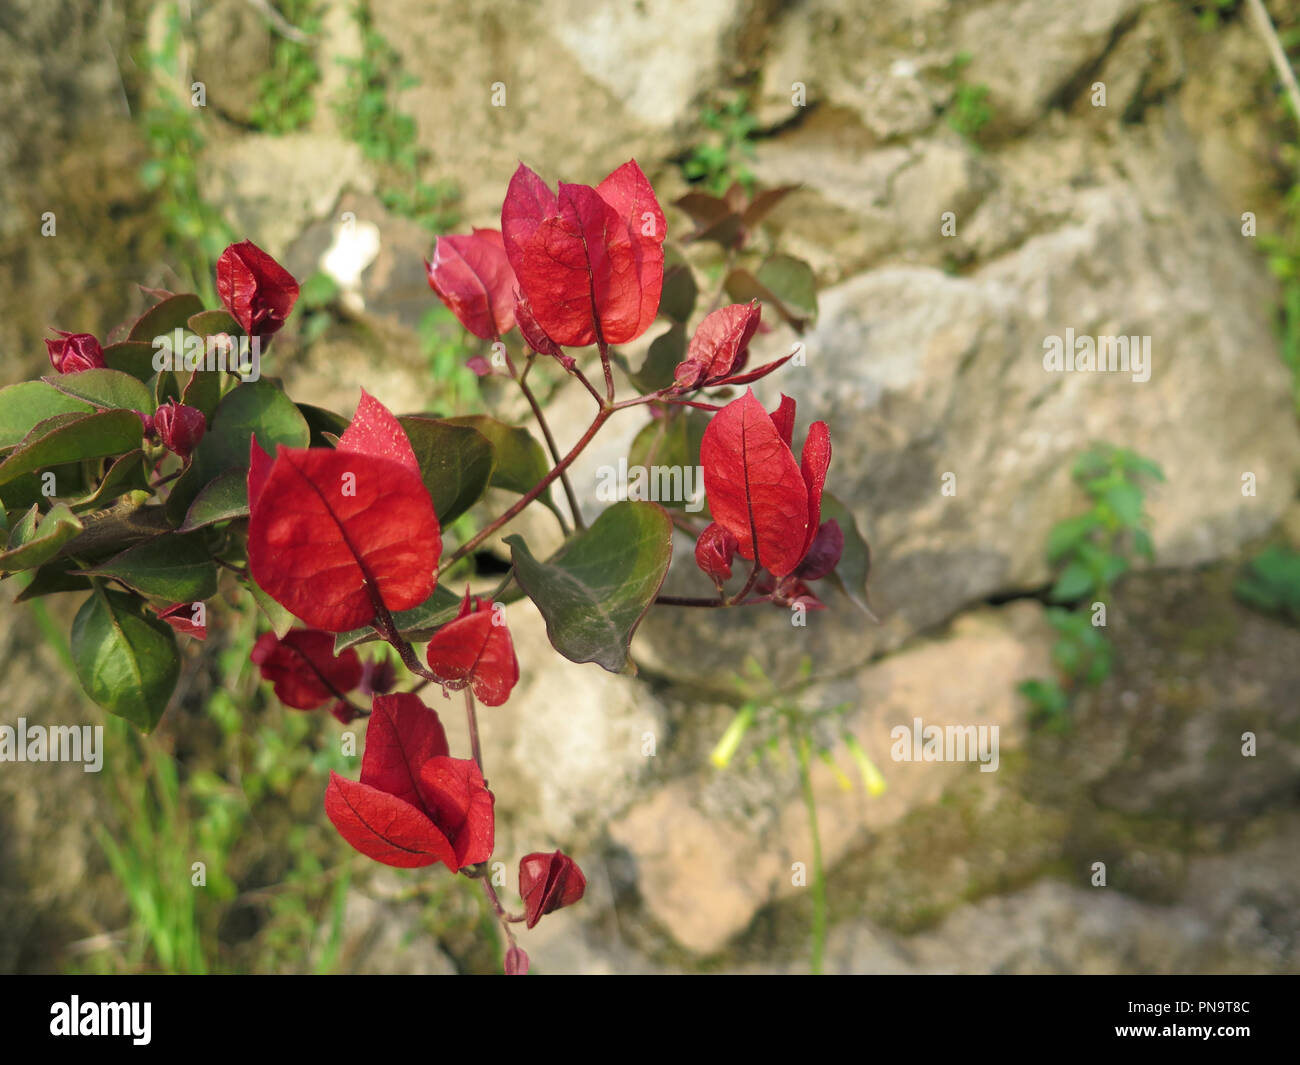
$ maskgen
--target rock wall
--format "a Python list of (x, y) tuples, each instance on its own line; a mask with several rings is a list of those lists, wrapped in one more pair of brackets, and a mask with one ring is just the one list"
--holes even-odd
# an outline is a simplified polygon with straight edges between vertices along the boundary
[[(494, 225), (507, 178), (520, 159), (550, 178), (590, 182), (635, 155), (667, 202), (686, 187), (677, 164), (701, 136), (699, 107), (743, 85), (760, 124), (752, 167), (761, 182), (801, 185), (770, 219), (771, 238), (813, 264), (824, 287), (805, 365), (763, 385), (769, 406), (783, 389), (833, 428), (831, 489), (847, 502), (873, 545), (873, 599), (883, 623), (868, 628), (842, 604), (796, 631), (779, 611), (727, 619), (654, 613), (636, 640), (637, 680), (553, 660), (530, 604), (510, 608), (525, 680), (509, 705), (484, 717), (484, 744), (502, 819), (502, 849), (566, 844), (592, 876), (588, 903), (544, 921), (530, 947), (539, 970), (799, 969), (809, 902), (789, 873), (811, 846), (791, 767), (713, 771), (706, 755), (735, 709), (727, 674), (757, 648), (771, 677), (788, 682), (813, 654), (812, 704), (851, 704), (845, 723), (885, 772), (884, 796), (842, 792), (830, 770), (815, 770), (835, 927), (828, 966), (843, 971), (1283, 971), (1297, 967), (1295, 774), (1300, 758), (1294, 708), (1296, 635), (1233, 604), (1220, 563), (1269, 531), (1294, 500), (1300, 438), (1271, 322), (1278, 295), (1241, 215), (1253, 211), (1263, 234), (1278, 225), (1276, 128), (1267, 116), (1271, 76), (1262, 43), (1238, 20), (1207, 33), (1173, 0), (875, 0), (716, 0), (615, 5), (572, 0), (371, 0), (374, 21), (419, 83), (401, 93), (432, 175), (458, 183), (465, 225)], [(0, 102), (14, 119), (0, 140), (0, 336), (12, 380), (36, 368), (45, 325), (102, 330), (124, 316), (138, 264), (161, 257), (157, 220), (133, 175), (148, 152), (117, 88), (128, 44), (151, 25), (143, 3), (116, 21), (72, 3), (16, 4), (0, 13)], [(285, 137), (247, 131), (251, 83), (266, 62), (264, 29), (239, 0), (196, 4), (194, 74), (206, 80), (212, 116), (199, 187), (233, 225), (307, 275), (338, 238), (341, 211), (352, 210), (373, 245), (356, 273), (352, 322), (278, 369), (308, 400), (348, 408), (362, 382), (383, 401), (413, 408), (430, 394), (415, 329), (430, 300), (420, 263), (429, 235), (376, 198), (384, 176), (343, 133), (331, 102), (361, 42), (343, 0), (322, 3), (323, 78), (311, 127)], [(1168, 479), (1150, 495), (1158, 572), (1137, 578), (1115, 604), (1118, 675), (1081, 706), (1072, 744), (1028, 730), (1017, 682), (1048, 673), (1050, 632), (1034, 597), (1050, 579), (1043, 548), (1050, 527), (1079, 508), (1068, 462), (1095, 439), (1125, 445), (1162, 464)], [(42, 894), (61, 928), (81, 866), (40, 864), (40, 824), (82, 781), (35, 793), (3, 769), (5, 865), (27, 875), (6, 885), (6, 914)], [(888, 731), (915, 718), (1001, 726), (1000, 770), (890, 761)], [(1045, 338), (1065, 334), (1150, 337), (1151, 376), (1044, 371)], [(367, 941), (347, 955), (374, 969), (416, 919), (378, 880), (348, 904)], [(595, 469), (624, 449), (639, 425), (628, 415), (574, 472), (580, 497), (595, 507)], [(55, 671), (18, 615), (5, 661), (34, 687)], [(971, 136), (948, 121), (963, 86), (984, 86), (989, 119)], [(555, 423), (562, 447), (586, 427), (586, 396), (559, 399)], [(1242, 763), (1238, 737), (1247, 729), (1269, 738), (1258, 761)], [(797, 338), (779, 329), (760, 340), (761, 354), (781, 354)], [(57, 240), (35, 237), (46, 203), (60, 214)], [(694, 569), (683, 549), (669, 581), (690, 585)], [(392, 962), (415, 972), (450, 964), (431, 949), (428, 962)], [(28, 951), (9, 948), (4, 965), (40, 967)], [(1090, 886), (1096, 860), (1111, 865), (1110, 888)], [(92, 816), (59, 831), (88, 841)], [(520, 519), (531, 543), (553, 533)], [(1257, 495), (1241, 495), (1242, 474), (1255, 474)]]

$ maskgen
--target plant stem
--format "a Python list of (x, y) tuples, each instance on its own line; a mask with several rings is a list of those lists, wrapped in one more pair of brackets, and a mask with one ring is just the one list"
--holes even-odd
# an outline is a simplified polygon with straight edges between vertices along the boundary
[[(541, 407), (531, 389), (527, 384), (524, 377), (516, 378), (544, 437), (553, 462), (558, 467), (561, 457), (553, 435), (545, 418)], [(586, 529), (577, 498), (567, 473), (563, 471), (559, 476), (571, 513), (575, 527), (579, 530)], [(562, 518), (561, 523), (565, 536), (570, 533)]]
[(811, 970), (814, 975), (822, 975), (826, 935), (827, 913), (825, 882), (815, 799), (811, 780), (809, 742), (806, 735), (796, 732), (795, 726), (790, 723), (791, 737), (797, 750), (803, 799), (808, 812), (813, 854), (813, 879), (812, 884), (813, 906), (811, 957)]
[(477, 720), (475, 699), (469, 686), (464, 689), (467, 723), (472, 755), (482, 775), (483, 772), (483, 762)]
[(501, 515), (455, 551), (446, 562), (448, 566), (471, 553), (487, 539), (516, 516), (528, 505), (540, 496), (542, 492), (568, 468), (588, 445), (613, 412), (610, 407), (602, 407), (587, 430), (566, 456), (543, 478)]
[(613, 405), (615, 396), (615, 389), (608, 345), (598, 334), (597, 342), (600, 355), (606, 384), (606, 396), (605, 405)]

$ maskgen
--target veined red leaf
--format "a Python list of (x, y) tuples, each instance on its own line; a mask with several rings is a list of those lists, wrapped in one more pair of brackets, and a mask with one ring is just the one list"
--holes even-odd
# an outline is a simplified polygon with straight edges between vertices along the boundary
[(421, 809), (381, 790), (340, 776), (332, 770), (324, 801), (327, 816), (347, 842), (363, 854), (386, 865), (401, 868), (424, 867), (442, 860), (454, 873), (459, 867), (452, 843)]
[(831, 447), (828, 428), (824, 422), (818, 421), (810, 426), (801, 455), (801, 474), (807, 487), (807, 516), (808, 526), (804, 549), (805, 555), (811, 547), (819, 529), (821, 502), (827, 472), (831, 458)]
[(422, 805), (418, 782), (421, 767), (432, 758), (450, 754), (446, 736), (438, 715), (413, 692), (374, 696), (367, 732), (361, 774), (362, 782), (417, 806)]
[(397, 462), (356, 452), (282, 448), (260, 484), (250, 468), (250, 486), (257, 499), (249, 506), (248, 551), (250, 572), (259, 587), (310, 627), (337, 633), (358, 627), (374, 618), (381, 603), (390, 613), (418, 605), (433, 592), (441, 549), (440, 528), (420, 474)]
[(701, 451), (706, 493), (713, 518), (737, 538), (740, 554), (747, 559), (754, 559), (776, 577), (788, 575), (802, 559), (808, 540), (809, 489), (776, 423), (754, 396), (751, 389), (746, 394), (730, 403), (714, 416), (704, 434)]
[(456, 864), (448, 866), (455, 872), (461, 867), (485, 861), (491, 856), (494, 842), (494, 797), (486, 787), (480, 770), (474, 760), (435, 756), (423, 764), (418, 784), (421, 797), (431, 819), (452, 843)]

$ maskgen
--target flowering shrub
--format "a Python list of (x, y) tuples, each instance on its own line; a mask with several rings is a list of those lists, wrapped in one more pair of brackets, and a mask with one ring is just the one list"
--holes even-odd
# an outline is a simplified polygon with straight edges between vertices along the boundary
[[(800, 330), (812, 313), (807, 267), (781, 255), (743, 266), (757, 222), (789, 190), (686, 196), (680, 203), (698, 227), (687, 239), (718, 243), (729, 257), (717, 294), (688, 341), (685, 328), (697, 302), (694, 276), (677, 249), (665, 250), (666, 218), (646, 177), (632, 160), (593, 187), (560, 183), (556, 192), (522, 164), (508, 186), (499, 229), (439, 237), (426, 267), (432, 291), (492, 353), (472, 360), (477, 373), (510, 377), (523, 392), (551, 454), (525, 429), (487, 417), (397, 416), (364, 390), (352, 419), (290, 400), (278, 382), (260, 376), (260, 358), (294, 309), (298, 282), (250, 240), (228, 247), (216, 265), (220, 309), (205, 309), (196, 295), (153, 292), (154, 304), (113, 343), (70, 332), (46, 341), (54, 374), (0, 390), (0, 466), (5, 574), (26, 573), (19, 599), (59, 592), (88, 592), (72, 625), (71, 648), (79, 679), (91, 699), (146, 732), (157, 726), (179, 678), (178, 639), (205, 639), (208, 607), (223, 573), (250, 591), (270, 621), (251, 657), (284, 705), (304, 711), (327, 707), (341, 722), (369, 719), (359, 781), (331, 774), (323, 807), (344, 840), (371, 859), (394, 867), (444, 866), (479, 880), (507, 935), (506, 972), (526, 973), (529, 962), (511, 930), (582, 899), (586, 878), (563, 851), (529, 853), (519, 864), (522, 914), (508, 911), (485, 872), (494, 849), (494, 804), (478, 740), (477, 707), (505, 704), (521, 672), (500, 600), (514, 582), (541, 612), (554, 650), (571, 661), (628, 671), (630, 641), (650, 605), (729, 607), (766, 603), (803, 610), (824, 605), (809, 584), (829, 577), (860, 598), (869, 553), (844, 507), (823, 492), (832, 451), (828, 426), (815, 421), (796, 455), (793, 399), (768, 412), (745, 386), (783, 366), (795, 353), (750, 370), (747, 350), (767, 308)], [(701, 465), (711, 522), (698, 524), (666, 503), (619, 500), (587, 527), (566, 472), (610, 418), (634, 406), (654, 415), (631, 452), (664, 464)], [(541, 499), (561, 518), (566, 542), (549, 559), (537, 559), (520, 535), (509, 536), (511, 572), (491, 596), (453, 590), (448, 574), (472, 571), (473, 553), (528, 505)], [(538, 364), (576, 381), (595, 401), (592, 421), (568, 453), (561, 454), (528, 378)], [(662, 596), (675, 526), (692, 536), (708, 595)], [(416, 692), (428, 684), (464, 694), (470, 757), (453, 757), (439, 716)], [(519, 497), (502, 512), (448, 550), (443, 535), (492, 486)], [(645, 335), (658, 316), (670, 322), (638, 370), (612, 348)], [(389, 659), (362, 656), (376, 640), (389, 644), (416, 681), (404, 692)], [(570, 502), (571, 529), (549, 496), (558, 481)], [(618, 395), (616, 365), (637, 390)], [(595, 360), (565, 352), (593, 345)]]

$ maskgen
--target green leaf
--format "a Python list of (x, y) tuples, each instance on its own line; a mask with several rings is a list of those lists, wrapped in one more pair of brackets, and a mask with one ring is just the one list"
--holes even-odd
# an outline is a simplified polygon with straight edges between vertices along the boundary
[(44, 431), (45, 423), (38, 424), (0, 466), (0, 486), (24, 474), (52, 466), (69, 463), (84, 459), (120, 454), (138, 448), (142, 438), (141, 422), (135, 413), (123, 409), (89, 414), (59, 423), (49, 432)]
[(1071, 602), (1082, 597), (1094, 588), (1094, 578), (1091, 570), (1084, 564), (1076, 561), (1067, 566), (1062, 572), (1048, 596), (1051, 600), (1057, 602)]
[(281, 638), (297, 623), (297, 619), (286, 609), (264, 592), (250, 576), (246, 584), (255, 601), (267, 619), (276, 635)]
[(90, 580), (83, 576), (76, 570), (68, 571), (68, 560), (58, 560), (40, 567), (35, 570), (30, 581), (15, 598), (14, 602), (22, 602), (61, 592), (89, 590), (92, 586)]
[(675, 369), (685, 357), (688, 345), (684, 326), (675, 322), (667, 331), (654, 339), (640, 368), (629, 377), (642, 395), (673, 385)]
[[(85, 463), (78, 461), (42, 469), (38, 472), (27, 473), (0, 486), (0, 502), (6, 510), (26, 509), (34, 503), (48, 503), (47, 487), (49, 483), (46, 475), (53, 475), (54, 495), (68, 499), (74, 498), (90, 490), (85, 478)], [(70, 419), (76, 415), (57, 416)]]
[(202, 300), (195, 294), (181, 294), (167, 297), (146, 311), (133, 326), (128, 336), (128, 341), (140, 341), (152, 344), (157, 337), (173, 333), (176, 328), (186, 328), (189, 318), (203, 311)]
[(333, 446), (324, 436), (327, 432), (337, 438), (345, 432), (349, 424), (348, 419), (332, 411), (308, 404), (298, 403), (297, 407), (307, 423), (310, 433), (310, 446), (315, 447)]
[(661, 587), (672, 556), (672, 523), (666, 511), (655, 503), (624, 501), (608, 507), (590, 528), (573, 536), (546, 563), (536, 560), (518, 534), (505, 538), (510, 547), (517, 580), (542, 613), (551, 643), (563, 656), (577, 663), (594, 662), (612, 672), (624, 671), (629, 667), (628, 647), (635, 630)]
[(1049, 533), (1047, 544), (1047, 557), (1050, 562), (1056, 562), (1071, 551), (1088, 537), (1091, 532), (1102, 524), (1094, 512), (1089, 511), (1076, 517), (1064, 520), (1055, 525)]
[(871, 564), (870, 546), (861, 532), (851, 511), (833, 494), (826, 492), (822, 496), (821, 521), (836, 520), (845, 539), (841, 557), (835, 569), (828, 579), (840, 589), (853, 602), (874, 619), (868, 600), (867, 587)]
[(311, 435), (304, 417), (286, 394), (267, 379), (239, 384), (220, 401), (192, 458), (191, 466), (175, 483), (167, 504), (167, 512), (174, 522), (180, 523), (202, 488), (214, 479), (231, 470), (248, 470), (250, 437), (255, 433), (260, 446), (274, 457), (277, 445), (298, 448), (307, 447)]
[(150, 489), (144, 461), (144, 451), (138, 448), (114, 460), (93, 492), (71, 501), (74, 509), (81, 510), (96, 508), (129, 492)]
[[(461, 606), (462, 598), (442, 585), (437, 585), (429, 598), (423, 603), (403, 611), (394, 612), (393, 617), (398, 629), (409, 642), (417, 643), (427, 641), (436, 630), (455, 618)], [(367, 626), (336, 635), (334, 653), (339, 654), (346, 648), (380, 639), (373, 627)]]
[(211, 310), (198, 312), (187, 319), (186, 326), (191, 333), (204, 337), (227, 334), (233, 337), (243, 336), (243, 330), (231, 315), (226, 310)]
[(93, 413), (93, 406), (42, 381), (27, 381), (0, 389), (0, 448), (9, 447), (19, 443), (41, 422), (57, 415)]
[(178, 532), (188, 532), (220, 522), (249, 516), (247, 492), (247, 472), (243, 470), (230, 470), (216, 478), (203, 487), (190, 506)]
[(54, 504), (44, 516), (38, 518), (39, 509), (35, 504), (14, 527), (11, 532), (6, 550), (0, 553), (0, 574), (36, 568), (53, 558), (64, 544), (82, 531), (83, 525), (67, 505), (61, 502)]
[(103, 352), (106, 365), (110, 368), (124, 372), (144, 383), (149, 382), (157, 371), (153, 365), (155, 352), (152, 343), (141, 341), (126, 341), (105, 347)]
[(167, 533), (129, 548), (93, 569), (84, 571), (86, 575), (115, 578), (140, 593), (174, 602), (195, 602), (215, 595), (217, 588), (217, 567), (204, 545), (202, 536)]
[(99, 408), (134, 410), (149, 414), (155, 410), (153, 396), (148, 388), (136, 378), (122, 371), (113, 369), (90, 369), (76, 373), (45, 377), (43, 381), (66, 395), (84, 400)]
[(665, 253), (663, 278), (659, 314), (678, 324), (685, 325), (693, 312), (698, 295), (698, 291), (693, 272), (683, 256), (675, 248), (668, 248)]
[(1143, 508), (1143, 494), (1140, 488), (1131, 482), (1122, 480), (1108, 486), (1104, 498), (1123, 526), (1134, 527), (1141, 523)]
[(477, 429), (440, 420), (404, 415), (398, 419), (409, 438), (440, 524), (444, 529), (461, 514), (468, 510), (485, 493), (493, 474), (495, 459), (492, 443)]
[(734, 302), (745, 303), (758, 299), (769, 305), (798, 332), (802, 332), (806, 325), (816, 317), (817, 312), (815, 276), (807, 263), (786, 255), (774, 255), (758, 268), (757, 276), (744, 268), (732, 270), (723, 284), (726, 290)]
[(526, 428), (509, 425), (485, 415), (470, 415), (443, 419), (446, 423), (475, 429), (490, 441), (495, 457), (495, 465), (489, 482), (490, 486), (521, 494), (528, 492), (549, 472), (550, 466), (542, 445)]
[(125, 594), (97, 588), (79, 610), (73, 623), (70, 646), (79, 679), (86, 693), (104, 709), (131, 722), (145, 732), (152, 731), (160, 719), (175, 688), (180, 670), (173, 629), (157, 618), (144, 613), (142, 602)]
[(191, 371), (187, 381), (183, 372), (178, 375), (178, 380), (184, 381), (180, 402), (201, 411), (207, 419), (212, 417), (221, 398), (222, 386), (226, 375), (223, 371), (209, 370), (200, 367)]
[(697, 410), (681, 409), (662, 418), (652, 420), (640, 431), (629, 449), (628, 465), (644, 467), (650, 475), (652, 486), (655, 482), (654, 466), (694, 469), (692, 486), (698, 494), (696, 499), (669, 500), (661, 498), (656, 501), (664, 505), (697, 513), (704, 509), (703, 480), (699, 467), (700, 444), (709, 421), (708, 416)]

